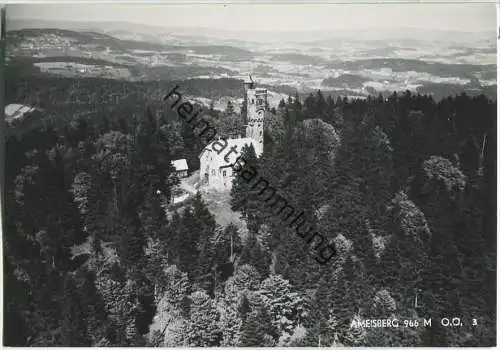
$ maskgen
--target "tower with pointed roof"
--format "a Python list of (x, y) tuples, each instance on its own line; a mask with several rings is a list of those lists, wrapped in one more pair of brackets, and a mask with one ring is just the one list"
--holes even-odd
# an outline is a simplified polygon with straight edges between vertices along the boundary
[(247, 96), (247, 116), (246, 137), (256, 141), (255, 151), (257, 156), (261, 155), (263, 151), (264, 131), (263, 124), (264, 126), (264, 121), (267, 111), (267, 90), (263, 88), (256, 88), (256, 85), (251, 76), (249, 76), (248, 80), (244, 83)]

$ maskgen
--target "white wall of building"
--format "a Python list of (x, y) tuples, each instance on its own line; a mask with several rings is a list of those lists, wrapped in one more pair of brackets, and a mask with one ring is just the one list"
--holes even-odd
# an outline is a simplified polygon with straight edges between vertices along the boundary
[[(232, 181), (234, 177), (231, 165), (235, 163), (236, 159), (240, 156), (245, 145), (249, 146), (252, 145), (255, 150), (257, 157), (261, 156), (263, 152), (264, 129), (263, 125), (266, 114), (267, 98), (267, 89), (255, 88), (254, 83), (246, 83), (247, 103), (247, 119), (246, 138), (230, 139), (224, 140), (220, 139), (212, 142), (206, 146), (200, 155), (200, 182), (207, 187), (221, 191), (231, 190), (232, 185)], [(235, 151), (229, 152), (235, 147)]]
[[(216, 140), (205, 147), (200, 156), (200, 180), (202, 183), (208, 179), (207, 187), (222, 191), (231, 189), (233, 174), (231, 167), (242, 153), (244, 147), (252, 145), (255, 149), (258, 143), (254, 140), (249, 138), (242, 138), (238, 139)], [(229, 152), (234, 146), (237, 152)], [(221, 148), (225, 145), (224, 149), (220, 152)], [(219, 155), (217, 151), (220, 151)]]

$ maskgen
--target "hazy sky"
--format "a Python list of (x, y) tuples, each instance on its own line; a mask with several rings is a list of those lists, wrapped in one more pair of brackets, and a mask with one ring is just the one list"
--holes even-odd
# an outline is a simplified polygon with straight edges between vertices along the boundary
[(448, 4), (386, 4), (371, 5), (281, 4), (265, 4), (261, 5), (237, 4), (226, 5), (220, 4), (147, 4), (45, 4), (7, 5), (7, 19), (32, 19), (86, 21), (123, 21), (170, 27), (206, 27), (221, 29), (244, 30), (270, 30), (274, 31), (295, 30), (336, 30), (363, 29), (373, 27), (385, 28), (404, 27), (416, 27), (428, 29), (461, 30), (473, 32), (496, 29), (496, 7), (492, 4), (458, 4), (456, 2)]

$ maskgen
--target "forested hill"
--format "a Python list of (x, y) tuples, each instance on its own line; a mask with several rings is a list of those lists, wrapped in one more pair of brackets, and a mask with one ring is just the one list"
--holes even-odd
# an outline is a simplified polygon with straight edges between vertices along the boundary
[[(305, 340), (293, 344), (313, 346), (337, 341), (345, 345), (374, 346), (436, 346), (494, 344), (495, 334), (495, 310), (496, 210), (496, 103), (482, 96), (472, 98), (464, 94), (437, 102), (431, 98), (407, 93), (363, 101), (334, 100), (319, 93), (302, 102), (282, 101), (279, 113), (285, 116), (285, 135), (281, 141), (267, 148), (262, 159), (256, 162), (261, 176), (278, 188), (296, 207), (309, 213), (308, 223), (315, 223), (315, 229), (334, 241), (340, 254), (321, 269), (315, 261), (316, 251), (309, 255), (304, 252), (304, 240), (292, 229), (284, 229), (282, 219), (269, 215), (256, 189), (249, 188), (241, 178), (233, 191), (233, 205), (243, 211), (251, 228), (261, 240), (265, 237), (274, 258), (273, 269), (302, 292), (314, 288)], [(386, 317), (419, 321), (419, 329), (349, 329), (352, 320)], [(441, 327), (438, 322), (448, 314), (463, 318), (464, 328), (454, 329)], [(327, 125), (305, 123), (311, 115), (335, 127), (329, 134)], [(483, 329), (473, 325), (475, 314), (482, 314)], [(327, 146), (335, 144), (335, 134), (340, 134), (341, 144), (334, 150)], [(423, 319), (433, 318), (433, 327), (422, 327)]]
[[(4, 219), (4, 346), (326, 346), (491, 346), (495, 345), (496, 207), (496, 103), (483, 96), (462, 95), (435, 102), (431, 97), (407, 93), (364, 100), (332, 99), (319, 92), (303, 100), (289, 98), (266, 122), (266, 150), (259, 160), (247, 149), (249, 162), (299, 210), (305, 210), (309, 223), (334, 243), (339, 253), (325, 265), (318, 264), (302, 239), (269, 210), (252, 187), (238, 177), (231, 193), (233, 209), (241, 212), (249, 230), (244, 239), (236, 226), (218, 227), (200, 194), (167, 216), (163, 206), (176, 182), (170, 161), (182, 156), (192, 160), (191, 168), (202, 145), (188, 125), (167, 110), (146, 112), (146, 101), (132, 94), (125, 107), (110, 103), (87, 113), (45, 106), (44, 114), (7, 127), (5, 212)], [(350, 328), (351, 321), (372, 318), (400, 318), (400, 328)], [(225, 112), (207, 110), (215, 124), (241, 126), (240, 114), (230, 105)], [(463, 327), (440, 327), (440, 317), (462, 317)], [(403, 319), (419, 321), (419, 327), (403, 328)], [(431, 318), (432, 327), (423, 327), (423, 320)]]

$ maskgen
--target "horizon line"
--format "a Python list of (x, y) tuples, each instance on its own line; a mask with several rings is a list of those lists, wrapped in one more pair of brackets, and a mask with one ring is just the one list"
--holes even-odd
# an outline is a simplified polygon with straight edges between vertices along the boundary
[[(5, 22), (14, 21), (35, 21), (61, 23), (60, 22), (94, 25), (103, 24), (113, 24), (111, 23), (122, 24), (139, 25), (147, 27), (169, 30), (185, 30), (206, 29), (236, 33), (267, 33), (271, 32), (288, 33), (304, 33), (321, 32), (325, 33), (330, 32), (341, 32), (347, 30), (352, 32), (365, 31), (386, 31), (399, 29), (400, 30), (417, 30), (425, 32), (434, 31), (454, 33), (459, 33), (480, 34), (494, 32), (496, 33), (497, 28), (485, 29), (472, 31), (461, 29), (455, 29), (423, 28), (416, 26), (411, 26), (407, 25), (403, 26), (386, 27), (370, 26), (355, 29), (349, 28), (344, 29), (340, 28), (306, 29), (294, 29), (290, 28), (284, 29), (236, 29), (206, 26), (164, 26), (156, 24), (149, 24), (141, 22), (122, 20), (100, 21), (94, 21), (91, 19), (80, 20), (82, 19), (47, 19), (31, 17), (29, 18), (21, 18), (7, 18)], [(37, 28), (42, 29), (64, 29), (62, 28), (44, 28), (29, 26), (33, 29)]]

